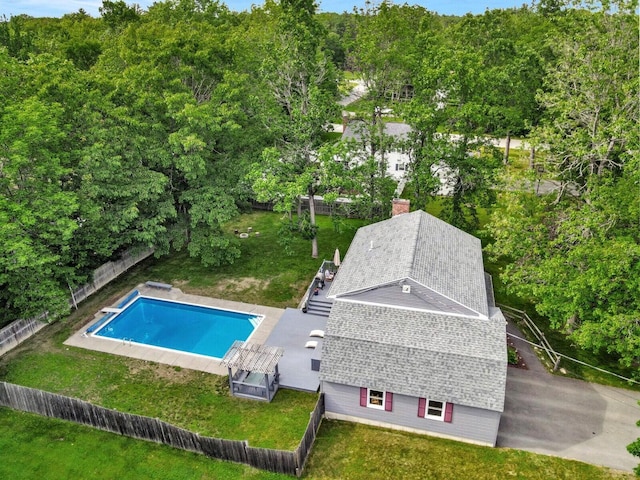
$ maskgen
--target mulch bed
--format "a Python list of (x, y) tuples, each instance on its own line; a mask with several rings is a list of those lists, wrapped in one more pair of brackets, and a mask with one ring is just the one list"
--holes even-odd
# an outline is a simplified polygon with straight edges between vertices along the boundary
[(513, 342), (510, 338), (507, 338), (507, 343), (508, 347), (510, 347), (516, 350), (517, 358), (517, 362), (516, 364), (508, 363), (509, 367), (525, 369), (528, 369), (528, 367), (524, 361), (522, 357), (516, 348)]

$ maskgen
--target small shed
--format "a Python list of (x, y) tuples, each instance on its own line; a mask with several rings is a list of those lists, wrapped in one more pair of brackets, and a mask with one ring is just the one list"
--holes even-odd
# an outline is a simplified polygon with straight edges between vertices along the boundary
[(221, 361), (221, 365), (228, 367), (230, 390), (233, 396), (262, 400), (271, 401), (279, 388), (279, 380), (278, 363), (284, 352), (284, 348), (263, 345), (240, 341), (235, 341)]

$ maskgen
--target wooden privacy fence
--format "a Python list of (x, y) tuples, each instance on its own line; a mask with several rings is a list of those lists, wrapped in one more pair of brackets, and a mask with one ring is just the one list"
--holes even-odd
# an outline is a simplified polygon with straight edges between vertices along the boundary
[(542, 331), (537, 326), (530, 318), (526, 312), (501, 304), (496, 305), (502, 310), (505, 317), (527, 328), (537, 341), (539, 346), (546, 354), (549, 358), (553, 367), (554, 372), (558, 369), (561, 359), (561, 355), (554, 350)]
[(320, 395), (304, 435), (297, 449), (293, 452), (289, 451), (250, 447), (246, 441), (231, 440), (208, 437), (180, 428), (157, 419), (118, 411), (102, 407), (74, 398), (8, 383), (0, 382), (0, 406), (74, 422), (102, 430), (130, 437), (164, 444), (177, 448), (203, 454), (208, 457), (245, 464), (261, 469), (279, 473), (300, 476), (319, 427), (324, 410), (324, 396)]
[[(128, 250), (122, 254), (120, 260), (107, 262), (95, 270), (92, 275), (92, 282), (86, 284), (71, 292), (70, 304), (77, 309), (77, 304), (85, 299), (134, 265), (151, 255), (155, 251), (152, 249), (147, 249), (140, 251)], [(25, 320), (17, 320), (0, 330), (0, 355), (14, 347), (34, 334), (46, 325), (45, 321), (47, 316), (45, 313), (38, 317)]]
[(38, 319), (30, 319), (28, 320), (17, 320), (0, 330), (0, 354), (14, 347), (24, 340), (28, 338), (46, 325)]
[[(339, 199), (334, 203), (327, 203), (321, 198), (315, 197), (314, 200), (316, 215), (321, 215), (330, 216), (334, 213), (339, 212), (341, 216), (348, 218), (362, 218), (362, 213), (358, 210), (358, 206), (349, 199)], [(274, 204), (271, 202), (259, 202), (251, 199), (252, 209), (257, 210), (273, 211)], [(309, 197), (302, 197), (300, 200), (302, 211), (309, 211)], [(379, 216), (383, 216), (383, 209), (381, 206), (374, 211), (375, 215)]]
[(73, 306), (77, 309), (77, 304), (91, 295), (136, 264), (153, 254), (154, 249), (150, 248), (139, 251), (129, 250), (124, 252), (119, 260), (107, 262), (95, 270), (92, 275), (92, 281), (71, 292), (71, 301)]

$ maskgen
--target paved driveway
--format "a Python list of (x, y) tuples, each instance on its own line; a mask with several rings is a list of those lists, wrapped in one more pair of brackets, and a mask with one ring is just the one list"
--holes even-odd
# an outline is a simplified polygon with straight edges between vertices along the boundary
[[(530, 369), (508, 368), (505, 410), (500, 423), (497, 445), (501, 447), (509, 447), (572, 459), (622, 470), (632, 470), (640, 461), (627, 452), (626, 446), (640, 436), (640, 429), (635, 424), (640, 418), (640, 392), (636, 392), (584, 382), (547, 373), (529, 346), (515, 339), (515, 344)], [(509, 332), (517, 332), (510, 324)]]

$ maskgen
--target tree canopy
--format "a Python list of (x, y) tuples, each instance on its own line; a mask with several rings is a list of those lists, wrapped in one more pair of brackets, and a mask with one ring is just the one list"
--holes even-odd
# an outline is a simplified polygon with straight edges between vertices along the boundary
[[(128, 248), (153, 247), (159, 256), (182, 248), (208, 266), (234, 261), (240, 253), (236, 239), (222, 227), (253, 200), (271, 200), (281, 212), (294, 212), (306, 195), (312, 208), (289, 227), (312, 241), (311, 255), (317, 255), (314, 197), (350, 196), (361, 215), (374, 219), (386, 216), (396, 185), (386, 172), (389, 151), (407, 153), (407, 192), (417, 209), (438, 198), (445, 220), (474, 233), (479, 225), (479, 207), (492, 207), (495, 213), (487, 229), (490, 255), (508, 260), (502, 275), (509, 290), (534, 303), (555, 329), (563, 330), (582, 347), (611, 352), (629, 366), (640, 360), (640, 212), (637, 1), (594, 2), (542, 1), (533, 5), (457, 17), (442, 16), (420, 7), (383, 2), (348, 14), (318, 14), (314, 0), (269, 0), (247, 12), (235, 13), (216, 0), (164, 0), (144, 10), (124, 1), (103, 1), (99, 19), (80, 11), (57, 18), (12, 17), (0, 19), (0, 246), (0, 322), (47, 313), (53, 318), (69, 309), (68, 290), (86, 281), (90, 270)], [(535, 166), (562, 187), (552, 195), (539, 195), (500, 185), (508, 153), (494, 147), (491, 138), (521, 136), (536, 147)], [(368, 94), (355, 104), (352, 128), (359, 128), (361, 141), (336, 143), (327, 139), (331, 123), (339, 122), (338, 89), (353, 77), (364, 80)], [(386, 121), (409, 123), (412, 132), (401, 140), (384, 134)]]

